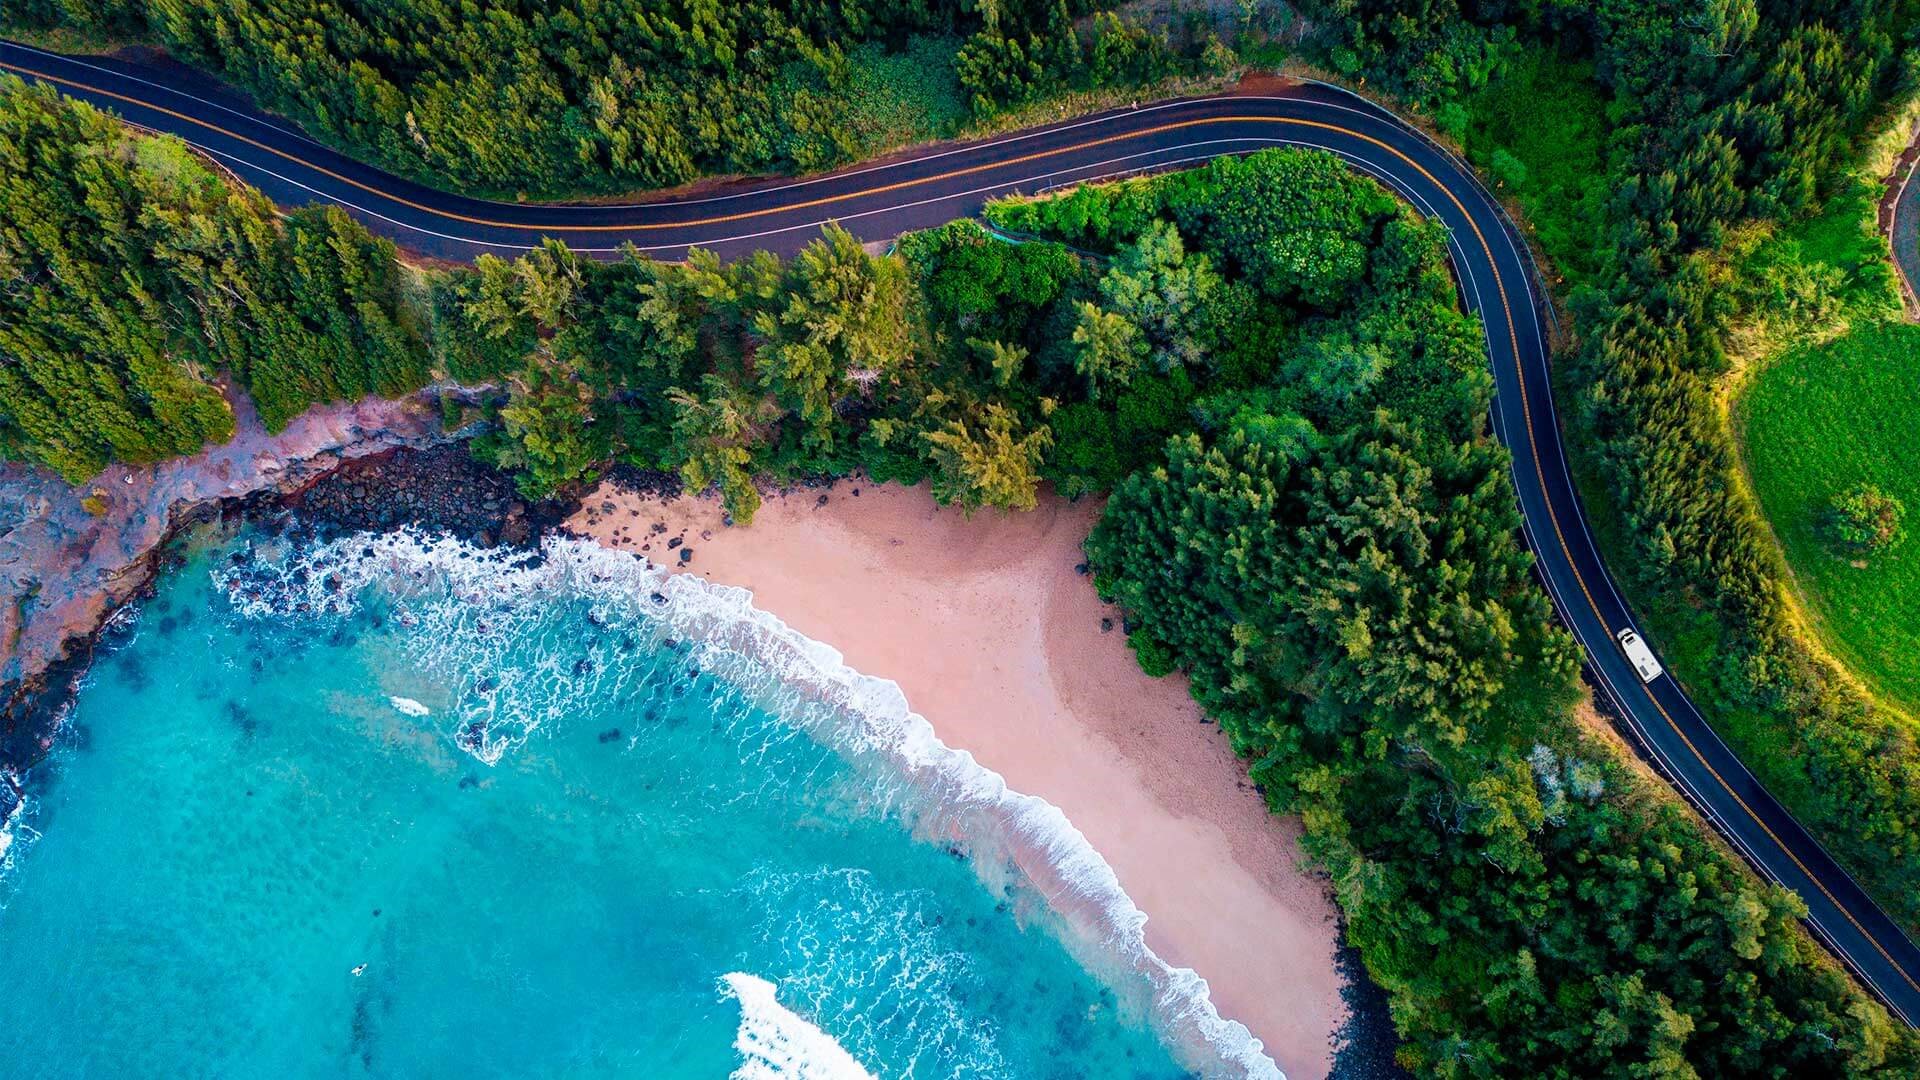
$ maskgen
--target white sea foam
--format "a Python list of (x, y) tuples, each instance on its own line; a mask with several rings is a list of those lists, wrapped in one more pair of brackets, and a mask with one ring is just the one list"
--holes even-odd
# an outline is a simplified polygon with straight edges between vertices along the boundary
[(396, 695), (388, 697), (389, 702), (396, 711), (411, 717), (423, 717), (432, 713), (429, 707), (414, 699)]
[(25, 791), (20, 777), (9, 769), (0, 769), (0, 787), (5, 787), (4, 804), (10, 807), (9, 811), (0, 817), (0, 910), (4, 910), (8, 898), (13, 870), (19, 857), (40, 835), (29, 823), (34, 814), (36, 807), (33, 797)]
[(743, 1062), (732, 1074), (733, 1080), (873, 1080), (872, 1074), (825, 1032), (778, 1002), (774, 983), (747, 973), (733, 972), (720, 978), (722, 989), (740, 1003), (741, 1018), (734, 1044)]
[(749, 591), (663, 571), (635, 555), (570, 538), (547, 538), (539, 557), (483, 551), (449, 537), (426, 537), (405, 531), (343, 538), (288, 558), (220, 568), (214, 576), (242, 614), (351, 613), (368, 585), (379, 583), (398, 621), (415, 629), (413, 660), (429, 673), (469, 680), (474, 670), (498, 670), (497, 676), (473, 683), (453, 708), (447, 733), (462, 749), (489, 764), (562, 717), (579, 694), (617, 694), (625, 690), (629, 664), (567, 665), (554, 654), (523, 670), (525, 650), (513, 650), (515, 631), (541, 616), (528, 597), (586, 603), (590, 620), (603, 621), (612, 613), (641, 610), (692, 643), (699, 665), (746, 683), (762, 678), (761, 696), (843, 755), (873, 783), (866, 797), (879, 811), (897, 813), (925, 840), (961, 848), (989, 887), (1039, 894), (1077, 958), (1145, 1016), (1185, 1066), (1207, 1077), (1283, 1078), (1259, 1040), (1243, 1025), (1219, 1015), (1199, 974), (1167, 964), (1144, 941), (1145, 915), (1124, 891), (1111, 867), (1058, 808), (1043, 799), (1010, 790), (1000, 775), (942, 741), (894, 682), (857, 673), (832, 646), (802, 636), (773, 614), (755, 608)]
[[(758, 916), (756, 955), (762, 965), (781, 972), (781, 994), (856, 1053), (890, 1044), (893, 1075), (939, 1077), (945, 1080), (993, 1080), (1011, 1073), (996, 1027), (972, 1014), (950, 988), (974, 983), (976, 957), (953, 946), (935, 921), (927, 920), (922, 900), (893, 886), (881, 887), (867, 869), (825, 865), (809, 871), (758, 871), (745, 882), (742, 910)], [(910, 1041), (888, 1037), (901, 1031), (914, 1033)], [(853, 774), (855, 783), (870, 784), (869, 779)]]

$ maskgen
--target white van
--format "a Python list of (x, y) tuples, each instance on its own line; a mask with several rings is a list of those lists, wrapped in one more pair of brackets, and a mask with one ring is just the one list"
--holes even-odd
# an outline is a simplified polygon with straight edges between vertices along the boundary
[(1650, 649), (1633, 629), (1623, 629), (1617, 633), (1616, 638), (1626, 656), (1644, 682), (1648, 683), (1663, 674), (1663, 670)]

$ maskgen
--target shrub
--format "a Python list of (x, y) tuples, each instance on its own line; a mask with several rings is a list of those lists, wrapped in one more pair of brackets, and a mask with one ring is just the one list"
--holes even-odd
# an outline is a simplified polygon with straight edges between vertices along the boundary
[(1857, 483), (1834, 496), (1825, 519), (1825, 529), (1830, 540), (1843, 550), (1860, 554), (1868, 554), (1884, 551), (1904, 539), (1903, 521), (1906, 507), (1898, 500), (1871, 483)]

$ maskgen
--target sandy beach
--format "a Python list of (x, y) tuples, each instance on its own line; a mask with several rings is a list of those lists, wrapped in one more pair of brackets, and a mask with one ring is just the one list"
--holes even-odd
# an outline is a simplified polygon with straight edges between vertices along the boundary
[(968, 750), (1015, 788), (1058, 805), (1114, 868), (1123, 886), (1149, 917), (1147, 942), (1162, 958), (1206, 977), (1219, 1012), (1248, 1026), (1290, 1078), (1309, 1080), (1328, 1074), (1332, 1037), (1345, 1015), (1335, 961), (1336, 913), (1320, 881), (1299, 869), (1298, 823), (1269, 815), (1219, 730), (1204, 721), (1180, 678), (1151, 679), (1140, 672), (1124, 642), (1118, 611), (1100, 602), (1089, 579), (1075, 569), (1098, 505), (1047, 496), (1031, 514), (962, 513), (937, 507), (925, 489), (843, 482), (830, 491), (804, 491), (767, 501), (750, 528), (725, 528), (717, 501), (684, 497), (666, 502), (603, 485), (568, 524), (575, 531), (687, 573), (752, 590), (755, 603), (806, 635), (835, 645), (860, 672), (895, 680), (948, 745)]

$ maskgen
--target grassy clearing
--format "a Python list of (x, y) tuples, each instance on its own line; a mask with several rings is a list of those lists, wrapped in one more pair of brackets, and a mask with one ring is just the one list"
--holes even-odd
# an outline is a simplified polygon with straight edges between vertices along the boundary
[(1604, 142), (1608, 107), (1589, 64), (1566, 61), (1550, 51), (1535, 49), (1521, 53), (1485, 86), (1465, 97), (1458, 111), (1446, 107), (1434, 118), (1441, 130), (1461, 141), (1469, 159), (1501, 184), (1501, 194), (1513, 197), (1520, 205), (1537, 243), (1564, 279), (1553, 282), (1557, 292), (1584, 279), (1594, 271), (1600, 248), (1597, 238), (1608, 196)]
[(1835, 493), (1858, 480), (1875, 483), (1913, 509), (1920, 510), (1920, 326), (1877, 322), (1828, 343), (1795, 349), (1757, 377), (1739, 412), (1756, 493), (1793, 569), (1796, 582), (1829, 647), (1876, 691), (1912, 712), (1920, 712), (1920, 541), (1911, 536), (1894, 548), (1863, 561), (1838, 554), (1819, 536), (1818, 519)]

